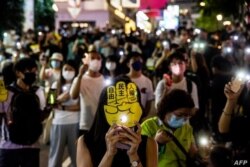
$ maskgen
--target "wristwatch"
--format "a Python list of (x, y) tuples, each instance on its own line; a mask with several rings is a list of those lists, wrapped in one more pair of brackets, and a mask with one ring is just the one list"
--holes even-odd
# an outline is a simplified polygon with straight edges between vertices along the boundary
[(138, 167), (140, 162), (138, 159), (137, 161), (135, 160), (131, 162), (131, 167)]

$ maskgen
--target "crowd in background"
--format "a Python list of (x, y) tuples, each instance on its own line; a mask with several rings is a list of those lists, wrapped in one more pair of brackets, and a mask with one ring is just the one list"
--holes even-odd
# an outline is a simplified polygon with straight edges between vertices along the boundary
[[(122, 29), (109, 27), (101, 29), (95, 27), (83, 28), (73, 28), (65, 25), (58, 30), (29, 30), (21, 35), (17, 34), (13, 31), (9, 31), (4, 34), (4, 38), (0, 42), (0, 69), (3, 75), (6, 86), (15, 81), (15, 75), (12, 71), (12, 67), (15, 62), (23, 58), (30, 58), (36, 61), (38, 68), (36, 84), (44, 88), (45, 96), (51, 88), (57, 90), (57, 101), (62, 104), (54, 108), (54, 116), (51, 131), (49, 166), (58, 166), (62, 161), (64, 147), (67, 143), (73, 166), (76, 166), (76, 148), (73, 143), (79, 135), (86, 134), (90, 129), (93, 123), (102, 89), (113, 81), (115, 77), (124, 74), (137, 84), (141, 95), (141, 101), (143, 108), (142, 121), (146, 120), (142, 125), (142, 133), (152, 137), (162, 132), (152, 132), (154, 125), (150, 131), (150, 121), (154, 121), (156, 115), (160, 118), (159, 112), (173, 113), (174, 109), (162, 112), (162, 97), (175, 89), (185, 90), (192, 98), (194, 104), (176, 104), (173, 109), (184, 107), (195, 108), (190, 114), (184, 116), (193, 129), (194, 139), (190, 133), (190, 138), (186, 139), (191, 145), (196, 143), (198, 152), (213, 166), (218, 167), (231, 161), (233, 156), (236, 160), (250, 160), (249, 155), (250, 134), (246, 131), (250, 125), (249, 115), (250, 105), (249, 99), (250, 67), (250, 30), (238, 23), (224, 27), (220, 32), (209, 33), (202, 29), (188, 29), (184, 27), (174, 30), (158, 29), (151, 33), (146, 33), (142, 30), (133, 31), (126, 35)], [(230, 88), (232, 78), (237, 77), (237, 73), (243, 71), (245, 83), (238, 92), (234, 93)], [(168, 159), (168, 155), (160, 159)], [(162, 147), (158, 146), (159, 152)]]

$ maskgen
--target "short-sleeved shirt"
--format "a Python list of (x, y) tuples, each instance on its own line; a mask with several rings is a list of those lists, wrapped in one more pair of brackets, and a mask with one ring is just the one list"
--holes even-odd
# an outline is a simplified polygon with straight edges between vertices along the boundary
[(99, 98), (103, 89), (106, 85), (105, 84), (105, 80), (102, 74), (101, 76), (95, 78), (91, 77), (86, 73), (85, 73), (83, 77), (82, 77), (80, 89), (80, 120), (79, 125), (81, 130), (89, 130), (91, 127), (93, 123), (97, 108), (99, 100)]
[[(159, 129), (162, 129), (171, 132), (175, 136), (185, 149), (188, 152), (192, 144), (195, 143), (193, 134), (193, 130), (191, 126), (187, 123), (182, 126), (182, 127), (178, 128), (174, 131), (171, 130), (171, 129), (164, 125), (162, 121), (157, 117), (153, 117), (146, 120), (142, 123), (142, 135), (146, 135), (149, 137), (154, 137)], [(170, 141), (163, 146), (164, 148), (162, 152), (159, 152), (158, 157), (158, 167), (175, 167), (180, 166), (179, 163), (182, 166), (185, 166), (186, 157), (178, 147), (173, 141)], [(160, 151), (163, 148), (159, 148)]]
[[(156, 107), (161, 98), (163, 93), (166, 88), (166, 84), (164, 79), (160, 80), (162, 81), (159, 81), (156, 87), (155, 94), (155, 101)], [(169, 90), (170, 91), (174, 89), (180, 89), (188, 92), (187, 87), (187, 81), (185, 77), (179, 82), (177, 83), (172, 83), (172, 84)], [(199, 107), (198, 92), (196, 84), (193, 81), (192, 84), (192, 92), (190, 94), (194, 102), (195, 106), (195, 108), (199, 109)]]
[(141, 77), (135, 78), (131, 78), (132, 81), (136, 83), (136, 84), (140, 90), (141, 96), (141, 102), (144, 108), (145, 107), (146, 107), (147, 100), (148, 101), (154, 100), (154, 94), (152, 81), (147, 77), (143, 75), (139, 76)]

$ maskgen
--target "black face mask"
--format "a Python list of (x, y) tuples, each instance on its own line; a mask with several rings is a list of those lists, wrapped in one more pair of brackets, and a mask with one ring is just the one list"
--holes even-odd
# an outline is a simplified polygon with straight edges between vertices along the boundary
[(25, 76), (23, 80), (23, 82), (27, 85), (31, 85), (35, 82), (36, 78), (36, 74), (32, 72), (25, 72), (24, 75)]
[(142, 68), (142, 63), (139, 61), (137, 61), (132, 64), (132, 68), (136, 71), (140, 71)]

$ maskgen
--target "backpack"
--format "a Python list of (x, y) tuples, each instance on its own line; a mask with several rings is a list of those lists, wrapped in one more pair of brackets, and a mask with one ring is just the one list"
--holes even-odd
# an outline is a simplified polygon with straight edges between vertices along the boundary
[(10, 106), (7, 112), (7, 125), (9, 133), (9, 140), (14, 143), (24, 145), (30, 145), (36, 142), (42, 133), (42, 128), (41, 115), (42, 113), (40, 107), (40, 102), (38, 97), (35, 92), (37, 91), (38, 87), (32, 87), (29, 91), (25, 92), (23, 91), (15, 85), (11, 85), (6, 89), (13, 92), (14, 93), (12, 97), (10, 102)]

